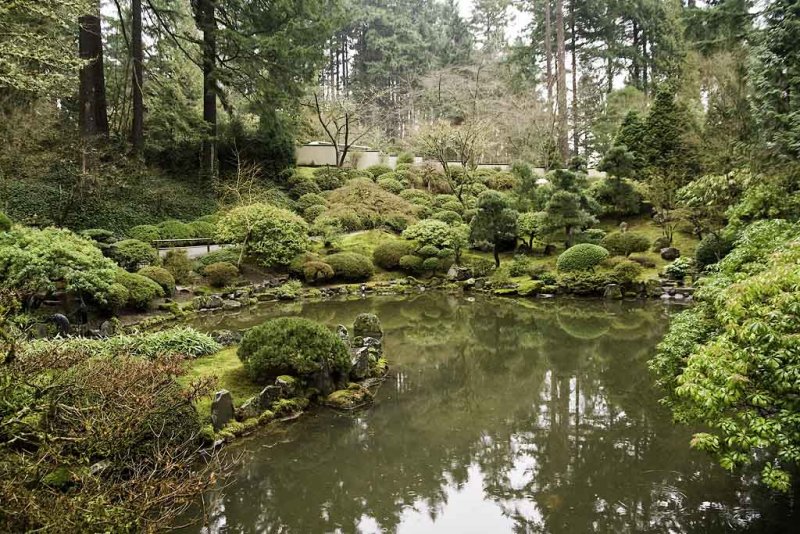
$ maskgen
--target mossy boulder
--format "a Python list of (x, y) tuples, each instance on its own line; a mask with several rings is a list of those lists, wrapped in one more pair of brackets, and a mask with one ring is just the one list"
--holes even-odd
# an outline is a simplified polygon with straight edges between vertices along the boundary
[(369, 313), (361, 313), (356, 318), (353, 327), (353, 337), (371, 337), (377, 339), (382, 339), (383, 335), (382, 327), (379, 319), (375, 314)]
[(371, 404), (374, 397), (370, 391), (366, 388), (357, 384), (350, 384), (347, 389), (337, 390), (326, 397), (325, 404), (336, 409), (351, 410)]

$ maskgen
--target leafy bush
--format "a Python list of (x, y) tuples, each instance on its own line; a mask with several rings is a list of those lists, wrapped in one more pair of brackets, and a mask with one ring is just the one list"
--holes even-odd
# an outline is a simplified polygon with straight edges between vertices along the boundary
[(502, 172), (497, 172), (488, 177), (485, 185), (491, 189), (501, 191), (508, 191), (514, 189), (520, 181), (510, 172), (500, 171)]
[(303, 194), (297, 201), (296, 204), (298, 211), (303, 212), (309, 208), (315, 206), (326, 206), (326, 201), (321, 195), (313, 193)]
[(327, 210), (326, 206), (322, 205), (312, 205), (305, 209), (302, 213), (303, 218), (309, 223), (313, 223), (319, 217)]
[(356, 230), (376, 228), (384, 224), (389, 220), (402, 219), (409, 223), (414, 223), (417, 219), (418, 208), (397, 195), (385, 190), (378, 185), (367, 179), (353, 179), (340, 188), (330, 192), (327, 199), (329, 209), (324, 215), (339, 219), (344, 230)]
[(636, 281), (643, 271), (642, 266), (638, 263), (630, 260), (626, 260), (617, 264), (613, 269), (612, 275), (614, 279), (623, 284), (628, 284)]
[(20, 293), (24, 297), (40, 293), (50, 293), (56, 290), (59, 286), (72, 295), (87, 295), (102, 303), (106, 302), (105, 296), (114, 282), (114, 274), (117, 268), (114, 262), (105, 257), (92, 241), (78, 236), (70, 231), (51, 228), (41, 230), (16, 226), (9, 231), (0, 233), (0, 288)]
[(509, 265), (509, 275), (512, 277), (517, 277), (530, 275), (533, 265), (532, 261), (528, 258), (517, 254)]
[(158, 226), (159, 235), (161, 239), (189, 239), (194, 237), (192, 227), (178, 220), (172, 220), (162, 221)]
[(169, 271), (163, 268), (154, 266), (148, 266), (139, 270), (137, 274), (147, 277), (157, 283), (162, 289), (165, 296), (169, 296), (175, 293), (176, 285), (175, 279)]
[(380, 267), (384, 269), (391, 270), (400, 266), (400, 259), (404, 256), (412, 254), (414, 247), (412, 243), (406, 241), (396, 240), (382, 242), (373, 250), (373, 262)]
[(641, 254), (631, 254), (628, 259), (635, 262), (639, 264), (645, 268), (652, 268), (656, 267), (656, 263), (649, 257), (645, 255)]
[(318, 262), (323, 261), (322, 257), (319, 254), (311, 252), (304, 252), (294, 257), (288, 266), (288, 273), (297, 278), (302, 278), (304, 274), (303, 269), (304, 265), (309, 262)]
[(113, 245), (111, 253), (112, 257), (120, 266), (129, 271), (134, 271), (143, 266), (156, 265), (159, 263), (159, 257), (155, 248), (145, 242), (134, 239), (128, 239), (118, 242)]
[(578, 244), (564, 251), (557, 259), (557, 269), (560, 271), (584, 271), (591, 270), (609, 256), (608, 250), (600, 246), (592, 244)]
[(346, 346), (339, 337), (324, 326), (308, 319), (293, 317), (283, 317), (270, 320), (247, 331), (244, 336), (238, 350), (238, 355), (251, 379), (262, 384), (270, 383), (280, 375), (289, 375), (308, 382), (314, 374), (329, 372), (334, 379), (343, 379), (350, 369), (350, 357)]
[(308, 248), (308, 226), (304, 220), (288, 210), (263, 203), (257, 203), (235, 208), (224, 215), (217, 225), (217, 238), (223, 242), (242, 244), (248, 255), (254, 258), (264, 267), (278, 267), (285, 266), (298, 254)]
[(398, 180), (394, 178), (384, 175), (377, 180), (377, 184), (384, 189), (394, 194), (398, 194), (405, 189), (404, 188), (403, 184)]
[(670, 239), (665, 236), (658, 236), (653, 242), (651, 249), (654, 252), (660, 252), (664, 248), (670, 247), (671, 243)]
[(10, 230), (12, 225), (12, 220), (4, 213), (0, 211), (0, 232), (6, 232)]
[(726, 236), (722, 236), (713, 234), (706, 234), (697, 246), (695, 253), (695, 259), (700, 267), (704, 267), (718, 262), (726, 256), (733, 248), (733, 241)]
[(482, 258), (472, 258), (467, 262), (467, 266), (470, 270), (473, 277), (486, 277), (493, 273), (495, 269), (495, 263), (487, 258)]
[(678, 281), (683, 281), (688, 274), (694, 269), (694, 260), (690, 258), (680, 257), (666, 267), (664, 272), (670, 279)]
[(589, 229), (576, 233), (574, 240), (576, 244), (582, 243), (601, 244), (606, 235), (605, 231), (601, 229)]
[(318, 194), (322, 191), (314, 179), (297, 174), (295, 174), (289, 179), (288, 183), (291, 195), (293, 198), (297, 199), (306, 194)]
[(443, 221), (434, 219), (425, 219), (409, 227), (403, 233), (404, 238), (414, 240), (421, 246), (432, 245), (438, 249), (445, 248), (452, 249), (458, 254), (467, 245), (468, 229), (467, 225), (450, 225)]
[(374, 165), (369, 167), (365, 169), (375, 180), (382, 175), (392, 172), (392, 169), (388, 166), (380, 164)]
[(437, 220), (441, 220), (449, 225), (459, 224), (464, 222), (462, 217), (456, 211), (448, 210), (442, 210), (433, 214), (432, 218)]
[(441, 268), (442, 264), (442, 260), (441, 260), (436, 257), (427, 257), (422, 261), (421, 267), (424, 272), (429, 272), (434, 273)]
[(439, 248), (433, 245), (429, 244), (418, 249), (416, 252), (418, 255), (424, 258), (430, 257), (434, 257), (438, 256), (439, 252)]
[(650, 246), (650, 240), (642, 234), (634, 232), (612, 232), (604, 237), (600, 244), (604, 248), (614, 255), (628, 256), (632, 253), (637, 252), (646, 252)]
[(558, 286), (563, 292), (581, 296), (598, 295), (602, 294), (607, 284), (614, 281), (607, 275), (603, 273), (596, 273), (573, 271), (561, 275), (558, 280)]
[(303, 264), (303, 276), (306, 282), (311, 283), (323, 282), (333, 278), (335, 273), (333, 267), (327, 263), (319, 261), (311, 261)]
[(349, 281), (360, 281), (369, 279), (372, 275), (374, 271), (373, 264), (369, 258), (360, 254), (352, 252), (342, 252), (325, 257), (324, 261), (332, 267), (336, 278)]
[(151, 225), (138, 225), (127, 230), (126, 234), (129, 238), (134, 239), (148, 243), (150, 243), (161, 238), (158, 227)]
[(141, 275), (128, 272), (120, 269), (116, 274), (115, 281), (127, 289), (129, 294), (128, 305), (139, 310), (147, 310), (154, 299), (164, 296), (163, 290), (159, 284), (149, 278)]
[(204, 221), (197, 220), (187, 224), (190, 229), (192, 238), (213, 238), (216, 228), (215, 223)]
[(419, 256), (410, 254), (401, 257), (397, 265), (404, 271), (412, 273), (418, 273), (423, 272), (423, 264), (424, 260)]
[(313, 171), (314, 180), (315, 180), (320, 190), (324, 191), (336, 189), (342, 186), (348, 178), (348, 174), (346, 170), (336, 167), (328, 166), (318, 168)]
[(238, 276), (239, 272), (236, 266), (227, 262), (217, 262), (204, 267), (203, 273), (208, 279), (210, 285), (214, 287), (225, 287), (231, 284)]
[(406, 164), (413, 164), (415, 160), (414, 154), (410, 152), (401, 152), (397, 158), (397, 165)]
[(401, 198), (413, 204), (423, 206), (432, 206), (432, 198), (430, 194), (424, 191), (416, 189), (407, 189), (400, 192), (399, 195)]
[(229, 247), (225, 247), (211, 252), (197, 260), (201, 267), (205, 267), (214, 263), (223, 262), (227, 262), (236, 265), (239, 263), (242, 248), (238, 246), (231, 246)]
[(168, 250), (163, 261), (163, 266), (172, 276), (177, 283), (185, 284), (191, 280), (192, 266), (192, 262), (188, 257), (186, 250), (180, 249)]

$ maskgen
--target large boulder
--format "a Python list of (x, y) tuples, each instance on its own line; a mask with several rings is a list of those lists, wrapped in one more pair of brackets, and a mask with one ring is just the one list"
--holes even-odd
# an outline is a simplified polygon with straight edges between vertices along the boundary
[(669, 261), (673, 261), (681, 256), (679, 249), (672, 247), (668, 247), (661, 249), (660, 254), (663, 259)]
[(215, 395), (211, 405), (211, 420), (214, 430), (218, 431), (225, 427), (230, 421), (234, 420), (235, 413), (233, 401), (231, 393), (226, 390), (219, 390)]
[(218, 343), (224, 346), (229, 346), (238, 344), (241, 340), (243, 336), (242, 333), (229, 330), (217, 330), (212, 332), (211, 332), (210, 336)]
[(618, 300), (623, 298), (623, 293), (620, 285), (616, 284), (607, 284), (604, 289), (603, 297), (606, 299), (613, 299)]
[(375, 314), (367, 313), (361, 313), (356, 318), (353, 327), (353, 333), (354, 339), (358, 337), (364, 338), (369, 337), (380, 340), (383, 336), (383, 332), (379, 318)]
[(349, 377), (353, 380), (362, 380), (370, 377), (378, 362), (382, 356), (383, 352), (382, 344), (381, 340), (371, 337), (366, 337), (361, 340), (360, 346), (354, 348), (352, 352), (352, 365)]
[(471, 273), (470, 269), (462, 266), (458, 266), (454, 264), (448, 269), (447, 276), (447, 280), (452, 281), (463, 281), (467, 280), (471, 277)]

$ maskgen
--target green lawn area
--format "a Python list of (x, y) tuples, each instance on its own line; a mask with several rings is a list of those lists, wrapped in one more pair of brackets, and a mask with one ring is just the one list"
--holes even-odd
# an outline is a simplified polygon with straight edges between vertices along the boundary
[[(237, 357), (237, 347), (230, 347), (212, 355), (191, 360), (186, 363), (186, 373), (177, 380), (182, 387), (187, 387), (194, 379), (210, 376), (216, 376), (218, 380), (215, 390), (225, 389), (231, 392), (235, 405), (239, 405), (249, 398), (259, 393), (262, 387), (252, 382), (247, 375), (241, 360)], [(211, 396), (199, 400), (196, 406), (203, 422), (207, 422), (210, 417)]]

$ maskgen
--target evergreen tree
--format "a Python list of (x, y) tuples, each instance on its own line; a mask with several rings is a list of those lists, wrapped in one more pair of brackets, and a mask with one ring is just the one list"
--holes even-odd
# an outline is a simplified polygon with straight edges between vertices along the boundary
[(496, 267), (500, 267), (499, 248), (505, 242), (516, 240), (517, 234), (517, 224), (518, 212), (510, 208), (507, 200), (503, 194), (496, 191), (489, 190), (480, 194), (477, 200), (477, 212), (471, 223), (471, 237), (473, 241), (486, 241), (493, 245), (493, 253)]

